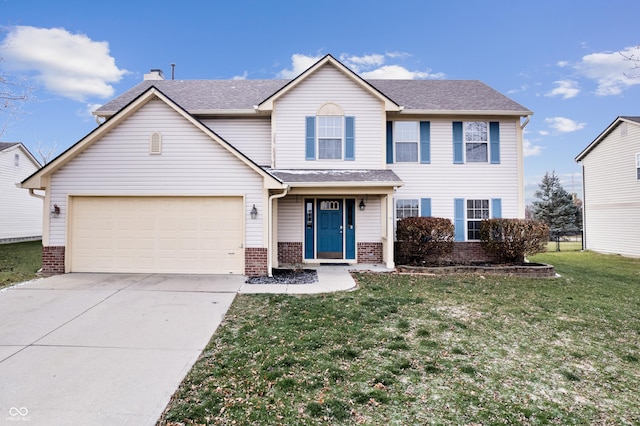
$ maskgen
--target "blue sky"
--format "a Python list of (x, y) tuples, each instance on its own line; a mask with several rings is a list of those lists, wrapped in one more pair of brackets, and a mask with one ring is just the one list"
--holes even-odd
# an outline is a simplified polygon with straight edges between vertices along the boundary
[(162, 68), (168, 77), (175, 62), (175, 79), (282, 78), (296, 74), (328, 52), (365, 77), (381, 78), (479, 79), (535, 112), (525, 131), (525, 189), (529, 200), (545, 172), (555, 170), (567, 191), (581, 193), (581, 167), (572, 159), (594, 139), (619, 115), (640, 115), (640, 73), (619, 52), (639, 56), (640, 33), (639, 29), (640, 3), (636, 0), (581, 1), (543, 0), (534, 3), (509, 0), (387, 1), (328, 0), (317, 2), (299, 0), (144, 2), (113, 0), (109, 2), (22, 0), (0, 0), (0, 70), (5, 78), (34, 87), (32, 100), (22, 105), (16, 117), (0, 111), (1, 141), (22, 141), (34, 154), (39, 146), (62, 152), (97, 126), (89, 111), (138, 83), (151, 68)]

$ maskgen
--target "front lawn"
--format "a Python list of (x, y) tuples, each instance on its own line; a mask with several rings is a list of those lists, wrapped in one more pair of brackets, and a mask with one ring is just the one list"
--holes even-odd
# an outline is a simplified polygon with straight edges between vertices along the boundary
[(556, 279), (531, 279), (470, 276), (434, 277), (388, 274), (355, 274), (361, 289), (353, 292), (310, 296), (260, 295), (238, 295), (220, 328), (174, 396), (159, 424), (255, 424), (307, 425), (322, 424), (640, 424), (638, 397), (640, 380), (640, 260), (578, 252), (554, 252), (536, 256), (531, 261), (552, 263), (563, 277)]
[(20, 282), (30, 280), (36, 278), (36, 273), (41, 267), (42, 244), (41, 241), (30, 241), (20, 243), (0, 244), (0, 288), (2, 288)]

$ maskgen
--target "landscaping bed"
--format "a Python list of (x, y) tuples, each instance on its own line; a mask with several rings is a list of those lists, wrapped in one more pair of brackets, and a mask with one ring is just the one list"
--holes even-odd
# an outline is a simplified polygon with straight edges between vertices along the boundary
[(396, 271), (400, 273), (429, 274), (437, 275), (456, 274), (497, 275), (519, 277), (544, 278), (550, 278), (556, 276), (555, 268), (551, 265), (536, 263), (526, 263), (517, 265), (484, 264), (474, 265), (458, 265), (436, 266), (423, 266), (425, 267), (400, 265), (396, 267)]

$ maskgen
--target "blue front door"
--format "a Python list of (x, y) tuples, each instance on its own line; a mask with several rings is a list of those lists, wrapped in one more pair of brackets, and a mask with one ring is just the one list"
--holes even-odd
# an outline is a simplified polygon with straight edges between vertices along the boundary
[(317, 258), (322, 259), (343, 259), (343, 201), (334, 199), (332, 200), (317, 200)]

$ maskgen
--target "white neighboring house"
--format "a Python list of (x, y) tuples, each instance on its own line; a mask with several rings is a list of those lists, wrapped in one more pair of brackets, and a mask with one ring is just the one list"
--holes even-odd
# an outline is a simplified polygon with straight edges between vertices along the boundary
[(23, 188), (45, 190), (47, 207), (59, 206), (60, 215), (44, 217), (43, 272), (140, 272), (265, 274), (281, 264), (354, 263), (380, 263), (393, 268), (395, 220), (418, 215), (451, 218), (462, 257), (479, 253), (478, 226), (483, 217), (524, 218), (524, 200), (522, 132), (532, 112), (479, 81), (417, 80), (364, 80), (329, 54), (292, 80), (164, 80), (157, 70), (146, 76), (144, 81), (93, 112), (105, 122), (22, 184)]
[(617, 254), (633, 257), (640, 257), (640, 116), (619, 116), (593, 141), (576, 157), (576, 161), (581, 163), (583, 172), (583, 223), (584, 233), (583, 248), (597, 252)]
[(0, 142), (0, 243), (3, 243), (41, 239), (42, 233), (43, 200), (32, 196), (26, 191), (17, 186), (20, 182), (40, 169), (41, 165), (21, 142)]

